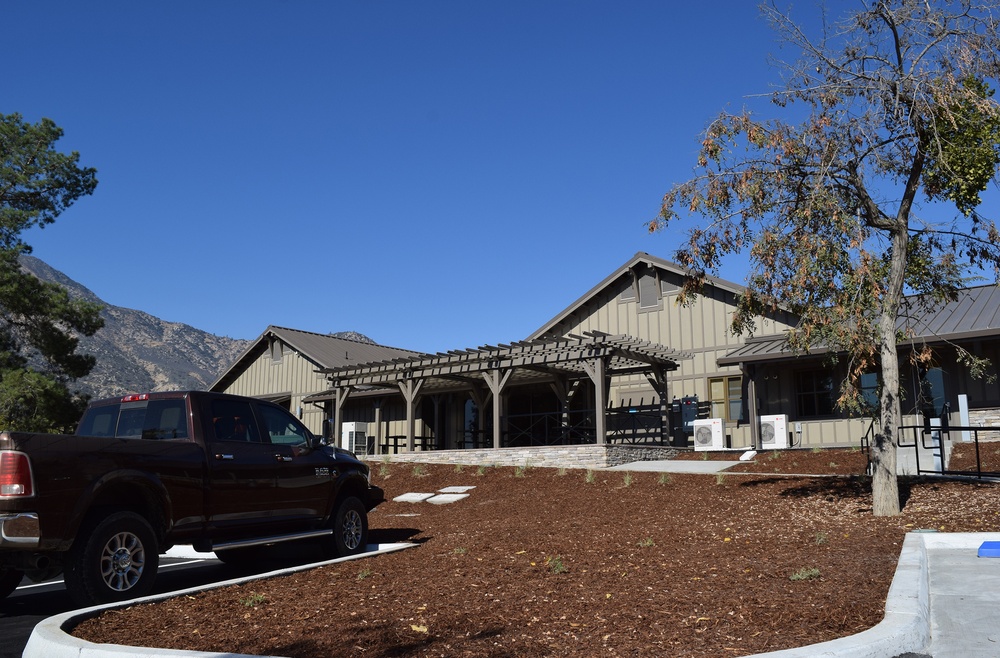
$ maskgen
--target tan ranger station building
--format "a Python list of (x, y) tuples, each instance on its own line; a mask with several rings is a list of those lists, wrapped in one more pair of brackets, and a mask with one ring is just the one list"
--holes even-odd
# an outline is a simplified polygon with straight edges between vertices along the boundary
[[(269, 327), (210, 389), (277, 400), (299, 415), (310, 429), (361, 453), (628, 444), (639, 445), (700, 445), (721, 448), (858, 445), (872, 427), (871, 417), (848, 417), (833, 406), (844, 374), (843, 366), (829, 365), (824, 354), (794, 355), (785, 350), (783, 335), (797, 320), (786, 312), (759, 318), (753, 337), (731, 335), (730, 321), (741, 285), (710, 277), (702, 296), (686, 307), (675, 302), (684, 272), (678, 265), (640, 252), (529, 336), (514, 343), (430, 355), (278, 327)], [(1000, 425), (1000, 387), (995, 376), (1000, 354), (1000, 290), (994, 285), (965, 290), (960, 300), (901, 321), (901, 329), (911, 329), (912, 342), (900, 347), (907, 414), (917, 423), (917, 412), (953, 414), (952, 424)], [(972, 379), (954, 356), (955, 343), (993, 361), (992, 379)], [(937, 362), (919, 371), (909, 366), (910, 350), (925, 342), (934, 346)], [(875, 373), (865, 378), (874, 396)]]

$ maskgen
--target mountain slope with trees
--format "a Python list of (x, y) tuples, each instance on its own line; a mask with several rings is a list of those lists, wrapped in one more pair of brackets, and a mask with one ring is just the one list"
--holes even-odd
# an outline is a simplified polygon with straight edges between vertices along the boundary
[(205, 389), (250, 345), (250, 340), (218, 336), (181, 323), (165, 321), (144, 312), (107, 304), (91, 291), (33, 256), (22, 256), (22, 267), (43, 281), (59, 284), (69, 291), (70, 297), (100, 304), (104, 327), (91, 336), (80, 339), (80, 352), (96, 356), (96, 363), (90, 374), (74, 382), (74, 387), (97, 398), (132, 392), (183, 389)]

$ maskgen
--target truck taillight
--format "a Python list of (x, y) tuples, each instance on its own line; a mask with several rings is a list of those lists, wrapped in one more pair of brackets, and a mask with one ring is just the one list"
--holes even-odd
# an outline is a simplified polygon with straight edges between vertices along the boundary
[(33, 491), (31, 467), (27, 455), (17, 452), (3, 450), (0, 454), (0, 496), (33, 496)]

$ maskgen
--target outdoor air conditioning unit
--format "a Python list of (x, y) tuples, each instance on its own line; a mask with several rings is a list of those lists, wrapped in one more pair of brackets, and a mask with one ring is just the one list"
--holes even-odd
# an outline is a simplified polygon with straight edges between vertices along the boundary
[(722, 418), (710, 418), (708, 419), (697, 419), (693, 421), (693, 429), (694, 447), (695, 451), (720, 450), (725, 449), (725, 438), (723, 422)]
[(768, 415), (760, 417), (760, 425), (761, 445), (762, 449), (784, 449), (788, 447), (787, 415)]
[(342, 447), (352, 452), (356, 455), (363, 455), (368, 454), (368, 440), (367, 429), (368, 423), (362, 422), (346, 422), (342, 424)]

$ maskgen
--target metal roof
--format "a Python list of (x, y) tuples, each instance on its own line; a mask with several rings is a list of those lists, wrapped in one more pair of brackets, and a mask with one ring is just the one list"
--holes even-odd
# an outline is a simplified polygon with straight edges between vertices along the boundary
[(344, 387), (375, 386), (395, 387), (398, 381), (423, 379), (422, 393), (465, 390), (485, 384), (480, 373), (498, 370), (510, 370), (510, 385), (550, 381), (557, 375), (577, 379), (587, 377), (588, 362), (598, 358), (606, 358), (606, 371), (609, 375), (677, 369), (679, 360), (692, 358), (690, 354), (650, 342), (623, 335), (615, 336), (597, 332), (589, 332), (584, 336), (573, 335), (559, 338), (526, 341), (430, 355), (414, 356), (324, 370), (333, 388), (327, 392), (309, 396), (306, 401), (317, 401), (334, 397), (333, 389)]
[(342, 338), (327, 334), (322, 334), (275, 326), (269, 326), (233, 364), (230, 368), (213, 383), (209, 390), (213, 390), (237, 378), (241, 372), (269, 348), (272, 340), (279, 340), (316, 365), (318, 369), (328, 369), (387, 359), (411, 357), (422, 354), (418, 352)]
[[(906, 298), (906, 312), (901, 314), (897, 321), (897, 330), (918, 339), (930, 342), (963, 340), (1000, 337), (1000, 288), (996, 284), (962, 290), (955, 301), (934, 305), (924, 296), (913, 296)], [(772, 361), (795, 358), (800, 355), (789, 350), (784, 335), (749, 339), (740, 347), (718, 360), (719, 365)], [(825, 354), (829, 350), (821, 345), (807, 353), (813, 356)]]

